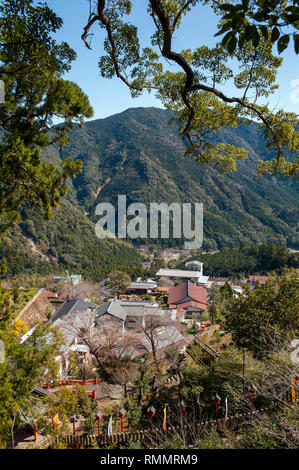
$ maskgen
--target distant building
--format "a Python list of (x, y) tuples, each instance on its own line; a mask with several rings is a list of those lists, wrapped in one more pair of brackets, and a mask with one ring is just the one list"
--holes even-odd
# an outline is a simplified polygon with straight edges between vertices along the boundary
[[(64, 373), (68, 368), (68, 357), (70, 352), (73, 351), (80, 353), (86, 362), (90, 357), (89, 348), (87, 345), (78, 343), (78, 331), (82, 328), (86, 328), (87, 325), (93, 327), (94, 323), (94, 314), (96, 306), (91, 302), (79, 300), (71, 300), (65, 302), (50, 319), (49, 322), (58, 327), (63, 335), (65, 340), (65, 344), (61, 346), (59, 353), (54, 360), (59, 364), (60, 372), (60, 376), (64, 378)], [(20, 343), (26, 342), (38, 326), (36, 325), (22, 337)], [(47, 344), (51, 344), (53, 335), (50, 332), (46, 339)]]
[(74, 299), (75, 300), (66, 300), (61, 307), (57, 310), (55, 314), (51, 317), (50, 322), (55, 324), (58, 320), (62, 320), (65, 321), (71, 315), (85, 312), (89, 312), (95, 309), (96, 305), (91, 302), (87, 301)]
[(57, 298), (57, 302), (61, 303), (67, 300), (70, 300), (74, 298), (75, 296), (75, 294), (69, 289), (59, 294)]
[(201, 273), (201, 276), (203, 276), (203, 263), (196, 260), (195, 260), (193, 261), (192, 261), (185, 263), (185, 265), (188, 270), (197, 271)]
[(169, 289), (168, 300), (168, 305), (170, 309), (177, 308), (177, 318), (182, 319), (180, 320), (191, 318), (200, 318), (201, 314), (208, 309), (208, 305), (207, 292), (206, 288), (197, 285), (189, 281), (179, 286), (173, 287)]
[(95, 316), (95, 326), (100, 328), (104, 321), (114, 322), (118, 329), (125, 330), (140, 328), (144, 323), (146, 318), (153, 316), (161, 316), (171, 320), (176, 320), (175, 311), (161, 309), (158, 304), (154, 304), (149, 302), (113, 300), (105, 303), (96, 309)]
[(69, 275), (69, 273), (67, 270), (64, 276), (55, 276), (53, 277), (53, 281), (57, 283), (61, 281), (70, 281), (73, 285), (77, 285), (81, 282), (82, 278), (82, 275), (72, 274), (74, 275)]
[(229, 280), (227, 277), (217, 278), (219, 277), (209, 277), (209, 283), (208, 287), (221, 287), (225, 285)]
[(195, 284), (200, 285), (207, 286), (207, 281), (208, 283), (209, 276), (203, 276), (201, 272), (201, 271), (188, 270), (170, 269), (160, 269), (156, 274), (157, 279), (161, 279), (164, 278), (169, 280), (178, 281), (183, 280), (181, 281), (186, 281), (188, 280), (195, 283)]
[(130, 294), (145, 295), (151, 293), (153, 289), (157, 288), (157, 283), (154, 281), (149, 279), (144, 281), (140, 280), (135, 281), (137, 282), (132, 282), (128, 287), (126, 290), (126, 294)]
[[(147, 302), (113, 300), (102, 305), (96, 309), (95, 322), (95, 327), (104, 331), (111, 321), (120, 335), (125, 331), (135, 330), (135, 334), (136, 342), (129, 343), (126, 350), (126, 354), (132, 358), (146, 354), (144, 353), (152, 352), (152, 343), (142, 329), (147, 327), (149, 321), (155, 317), (159, 320), (162, 320), (161, 325), (153, 329), (152, 333), (154, 337), (153, 339), (155, 346), (156, 356), (159, 360), (164, 354), (166, 349), (173, 345), (179, 351), (183, 350), (187, 343), (184, 337), (179, 331), (175, 325), (175, 323), (169, 322), (169, 320), (176, 321), (176, 310), (161, 309), (158, 304), (154, 304)], [(162, 324), (165, 318), (165, 325)]]
[[(179, 353), (184, 351), (188, 343), (183, 336), (174, 325), (170, 325), (166, 326), (162, 326), (154, 330), (153, 333), (157, 361), (163, 358), (165, 354), (165, 351), (171, 347), (175, 348)], [(141, 339), (142, 348), (133, 350), (130, 355), (132, 359), (137, 356), (146, 353), (153, 353), (152, 344), (148, 337), (142, 334)]]
[(56, 293), (49, 291), (45, 289), (42, 289), (42, 293), (48, 298), (53, 298), (57, 299), (58, 297), (58, 293)]
[(265, 284), (268, 280), (271, 277), (269, 276), (264, 276), (254, 275), (250, 275), (248, 280), (246, 281), (247, 283), (251, 288), (251, 289), (255, 289), (257, 285), (257, 283), (261, 284)]
[(243, 291), (242, 287), (237, 285), (231, 285), (232, 291), (233, 289), (233, 294), (234, 298), (238, 298), (241, 294), (242, 296)]

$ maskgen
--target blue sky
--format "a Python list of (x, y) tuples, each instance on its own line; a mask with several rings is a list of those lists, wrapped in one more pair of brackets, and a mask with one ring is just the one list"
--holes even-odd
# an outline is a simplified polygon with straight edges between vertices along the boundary
[[(103, 40), (105, 33), (96, 26), (94, 30), (95, 34), (92, 45), (93, 51), (88, 50), (84, 45), (81, 39), (81, 35), (88, 18), (88, 0), (48, 0), (47, 4), (64, 20), (63, 28), (55, 35), (58, 41), (66, 40), (77, 53), (77, 59), (73, 64), (72, 70), (64, 77), (77, 83), (89, 97), (91, 103), (94, 109), (94, 119), (103, 118), (123, 111), (130, 107), (151, 106), (162, 107), (161, 102), (156, 99), (153, 94), (146, 93), (141, 97), (135, 99), (131, 98), (130, 93), (126, 86), (118, 79), (107, 80), (100, 77), (97, 62), (103, 51)], [(212, 38), (216, 31), (216, 19), (210, 7), (200, 5), (195, 8), (193, 12), (184, 18), (181, 31), (177, 32), (174, 41), (174, 49), (194, 48), (204, 45), (212, 47), (216, 42), (216, 38)], [(271, 107), (297, 112), (299, 108), (299, 61), (293, 50), (292, 44), (284, 54), (284, 62), (279, 72), (277, 81), (280, 87), (271, 98)], [(134, 2), (136, 5), (133, 11), (132, 19), (140, 28), (140, 37), (142, 45), (146, 45), (153, 31), (153, 26), (151, 20), (146, 14), (147, 0), (139, 0)], [(237, 92), (228, 84), (224, 91), (235, 96)], [(296, 95), (294, 100), (294, 93), (298, 90)]]

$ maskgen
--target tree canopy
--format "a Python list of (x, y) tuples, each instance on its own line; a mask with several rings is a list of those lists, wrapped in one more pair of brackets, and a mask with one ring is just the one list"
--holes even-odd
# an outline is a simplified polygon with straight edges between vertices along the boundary
[(232, 333), (233, 339), (237, 345), (242, 348), (246, 348), (251, 351), (258, 357), (262, 357), (278, 347), (277, 345), (288, 345), (292, 339), (294, 339), (298, 333), (299, 321), (298, 297), (299, 293), (298, 284), (298, 275), (296, 270), (286, 270), (280, 278), (270, 278), (264, 285), (258, 283), (256, 289), (252, 291), (249, 287), (245, 288), (243, 295), (236, 298), (232, 298), (226, 305), (226, 327)]
[(130, 276), (126, 273), (121, 271), (115, 271), (108, 274), (108, 279), (110, 279), (106, 282), (106, 286), (114, 292), (117, 296), (118, 297), (123, 293), (130, 284), (131, 280)]
[[(0, 76), (5, 88), (5, 102), (0, 105), (0, 125), (2, 129), (0, 149), (0, 232), (5, 231), (12, 223), (20, 220), (20, 208), (26, 200), (34, 207), (43, 211), (47, 216), (51, 216), (53, 208), (57, 206), (60, 197), (66, 194), (66, 180), (81, 170), (81, 162), (69, 158), (65, 159), (60, 170), (52, 163), (47, 163), (41, 159), (41, 151), (53, 143), (63, 146), (67, 141), (67, 132), (76, 121), (82, 123), (84, 117), (91, 117), (93, 113), (87, 97), (75, 83), (62, 79), (62, 75), (70, 69), (72, 61), (76, 58), (76, 54), (65, 42), (57, 43), (53, 37), (55, 32), (61, 28), (62, 20), (45, 4), (34, 5), (32, 0), (4, 0), (0, 6)], [(53, 127), (53, 118), (63, 121), (61, 125)]]
[[(283, 110), (272, 111), (266, 100), (277, 87), (275, 81), (282, 59), (273, 55), (272, 46), (280, 30), (287, 26), (293, 29), (278, 40), (278, 49), (281, 53), (287, 45), (290, 35), (294, 37), (296, 53), (298, 50), (298, 35), (294, 31), (298, 29), (298, 2), (266, 1), (253, 2), (245, 1), (241, 3), (204, 0), (149, 0), (147, 11), (153, 22), (154, 31), (149, 44), (141, 49), (138, 26), (129, 22), (134, 2), (127, 0), (104, 1), (90, 2), (90, 14), (82, 36), (87, 47), (91, 48), (92, 27), (97, 23), (107, 33), (104, 42), (105, 54), (99, 60), (100, 74), (105, 78), (118, 77), (131, 91), (133, 97), (138, 96), (145, 91), (154, 91), (165, 106), (174, 112), (182, 136), (187, 142), (186, 154), (192, 156), (201, 164), (207, 164), (224, 172), (236, 171), (236, 161), (247, 157), (246, 150), (223, 142), (211, 143), (208, 137), (222, 127), (237, 126), (239, 120), (245, 118), (257, 120), (264, 132), (270, 159), (259, 161), (257, 171), (260, 176), (298, 176), (298, 157), (291, 161), (284, 157), (286, 147), (296, 155), (299, 142), (298, 133), (295, 129), (298, 122), (297, 115)], [(174, 50), (173, 40), (186, 14), (191, 14), (199, 2), (213, 9), (219, 18), (217, 35), (226, 32), (222, 42), (211, 48), (203, 44), (194, 50), (189, 48), (179, 51)], [(233, 81), (237, 92), (236, 96), (229, 96), (222, 90), (228, 81)], [(238, 63), (237, 72), (231, 66), (232, 60)], [(175, 66), (171, 70), (169, 64)]]
[(16, 339), (10, 329), (1, 329), (0, 325), (0, 338), (3, 342), (5, 347), (5, 361), (0, 364), (0, 418), (0, 448), (4, 446), (9, 438), (13, 436), (14, 427), (20, 424), (19, 415), (20, 407), (26, 414), (34, 404), (32, 396), (33, 389), (44, 380), (45, 382), (49, 378), (54, 379), (58, 371), (58, 365), (55, 359), (63, 342), (61, 334), (53, 327), (45, 326), (47, 327), (38, 326), (30, 337), (24, 344), (20, 344)]
[(221, 11), (225, 13), (223, 17), (223, 25), (217, 36), (226, 33), (221, 43), (230, 50), (235, 50), (237, 43), (241, 47), (245, 42), (252, 41), (254, 46), (257, 46), (262, 38), (270, 38), (272, 43), (276, 43), (279, 54), (289, 46), (291, 36), (293, 39), (294, 48), (297, 55), (299, 52), (299, 34), (295, 32), (299, 29), (299, 4), (298, 0), (289, 1), (281, 0), (259, 0), (257, 1), (244, 0), (232, 2), (212, 2), (217, 4)]

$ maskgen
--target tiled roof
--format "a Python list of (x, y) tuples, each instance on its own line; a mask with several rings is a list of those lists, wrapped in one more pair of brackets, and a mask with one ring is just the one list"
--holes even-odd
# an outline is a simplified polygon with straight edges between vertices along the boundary
[(138, 282), (132, 282), (128, 288), (126, 289), (136, 289), (134, 290), (143, 289), (155, 289), (153, 288), (157, 287), (157, 283), (153, 281), (142, 281)]
[[(163, 354), (163, 352), (172, 345), (176, 345), (177, 351), (187, 344), (184, 337), (178, 330), (175, 326), (170, 325), (157, 328), (153, 333), (156, 352), (156, 357), (159, 359)], [(144, 333), (141, 333), (139, 337), (140, 344), (133, 345), (135, 344), (130, 345), (125, 353), (133, 359), (137, 356), (142, 355), (146, 352), (152, 352), (152, 345), (151, 343)]]
[(198, 286), (191, 282), (189, 280), (183, 284), (179, 286), (173, 287), (169, 289), (168, 302), (169, 305), (179, 303), (186, 299), (192, 299), (198, 302), (203, 304), (207, 304), (207, 292), (204, 287)]
[(51, 298), (58, 297), (58, 294), (53, 292), (47, 291), (46, 289), (42, 289), (42, 292), (46, 297)]
[(151, 314), (156, 315), (160, 313), (160, 307), (149, 302), (127, 301), (113, 300), (115, 301), (108, 302), (102, 305), (96, 309), (96, 318), (99, 318), (105, 314), (109, 314), (124, 321), (126, 320), (127, 316), (143, 316)]
[(113, 301), (105, 303), (96, 309), (96, 325), (97, 323), (97, 319), (106, 314), (109, 314), (124, 321), (126, 318), (126, 313), (122, 306), (121, 306), (119, 301)]
[[(169, 325), (171, 326), (163, 326), (154, 330), (153, 334), (155, 339), (155, 346), (157, 350), (161, 348), (167, 347), (184, 339), (183, 335), (177, 330), (175, 326)], [(152, 352), (152, 345), (148, 338), (145, 335), (142, 341), (147, 351)]]
[(90, 302), (81, 300), (67, 300), (55, 314), (50, 320), (51, 324), (57, 321), (62, 319), (64, 320), (67, 315), (80, 312), (84, 312), (90, 309), (96, 308), (94, 304)]
[(202, 277), (200, 272), (198, 271), (187, 270), (171, 269), (167, 269), (161, 268), (156, 274), (156, 276), (178, 277), (194, 278), (198, 278)]
[(265, 284), (269, 278), (269, 276), (250, 275), (249, 278), (250, 281), (254, 281), (257, 282), (257, 281), (261, 284)]
[(69, 290), (68, 290), (58, 295), (58, 301), (63, 301), (67, 299), (70, 299), (74, 297), (74, 294)]

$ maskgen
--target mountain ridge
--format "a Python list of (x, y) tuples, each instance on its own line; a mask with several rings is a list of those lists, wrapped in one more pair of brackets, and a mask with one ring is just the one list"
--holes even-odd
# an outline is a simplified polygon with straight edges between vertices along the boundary
[[(215, 250), (238, 243), (257, 244), (276, 243), (299, 249), (298, 226), (299, 215), (298, 188), (293, 182), (272, 178), (259, 179), (256, 175), (256, 163), (260, 156), (265, 157), (266, 147), (256, 123), (252, 122), (247, 126), (242, 123), (236, 128), (222, 129), (210, 138), (214, 141), (222, 141), (246, 148), (249, 152), (249, 159), (238, 162), (238, 172), (228, 175), (220, 174), (217, 170), (198, 165), (192, 158), (184, 155), (186, 147), (174, 124), (168, 125), (171, 112), (157, 108), (131, 108), (123, 112), (103, 119), (86, 122), (82, 129), (77, 126), (71, 131), (69, 144), (61, 150), (54, 146), (48, 149), (44, 155), (45, 160), (59, 164), (69, 156), (83, 161), (83, 171), (69, 185), (69, 193), (51, 221), (45, 222), (32, 209), (24, 208), (24, 221), (8, 233), (9, 243), (5, 242), (0, 246), (0, 255), (7, 258), (11, 276), (22, 271), (35, 272), (52, 272), (67, 269), (85, 271), (88, 277), (95, 279), (105, 275), (112, 269), (121, 268), (135, 275), (140, 272), (141, 258), (133, 247), (118, 240), (98, 240), (94, 232), (94, 209), (98, 203), (107, 201), (116, 204), (117, 196), (121, 194), (127, 195), (128, 204), (132, 202), (167, 202), (202, 202), (204, 206), (204, 250)], [(164, 246), (183, 245), (183, 240), (157, 240), (152, 242)]]
[[(71, 136), (71, 143), (59, 154), (62, 159), (73, 153), (84, 161), (84, 172), (73, 181), (78, 200), (91, 214), (97, 203), (105, 201), (116, 203), (118, 194), (126, 194), (129, 202), (203, 202), (205, 214), (205, 249), (216, 249), (231, 243), (226, 232), (222, 237), (219, 222), (225, 227), (227, 223), (227, 216), (231, 217), (230, 229), (233, 233), (232, 242), (245, 241), (260, 242), (275, 241), (297, 247), (298, 187), (291, 182), (272, 178), (259, 179), (256, 175), (256, 163), (261, 153), (265, 156), (266, 148), (256, 123), (252, 122), (247, 126), (240, 124), (237, 129), (231, 128), (223, 129), (210, 138), (217, 142), (221, 140), (246, 148), (249, 152), (249, 159), (238, 162), (238, 172), (230, 175), (222, 175), (218, 171), (199, 165), (190, 157), (184, 157), (185, 145), (174, 125), (170, 126), (167, 121), (172, 117), (169, 111), (153, 108), (131, 108), (121, 113), (99, 120), (89, 121), (82, 130), (75, 130)], [(84, 153), (78, 151), (75, 140), (80, 136), (88, 143)], [(94, 197), (95, 189), (102, 186), (101, 191)], [(236, 231), (236, 226), (241, 222), (243, 228)], [(261, 237), (256, 236), (257, 229), (261, 231)], [(244, 225), (249, 224), (248, 231)]]

